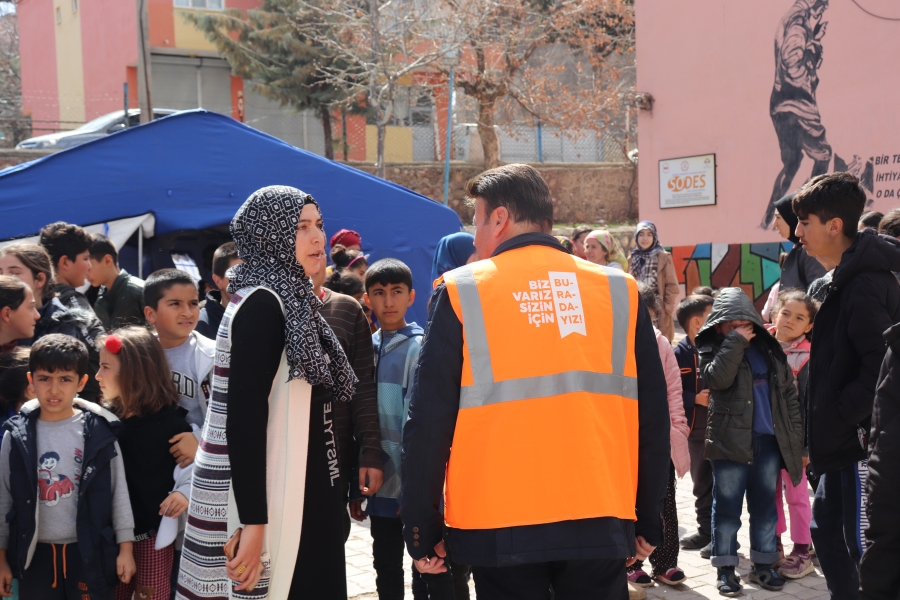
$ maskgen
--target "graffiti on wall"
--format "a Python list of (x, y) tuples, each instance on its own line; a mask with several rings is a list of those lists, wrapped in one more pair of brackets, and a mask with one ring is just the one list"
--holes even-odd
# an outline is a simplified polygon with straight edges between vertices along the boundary
[(772, 286), (780, 279), (779, 255), (783, 252), (789, 252), (793, 245), (790, 241), (779, 243), (738, 244), (700, 244), (693, 246), (677, 246), (672, 248), (671, 252), (679, 283), (683, 286), (686, 294), (690, 294), (691, 290), (699, 286), (711, 286), (715, 288), (732, 287), (741, 287), (753, 301), (758, 310), (762, 310)]

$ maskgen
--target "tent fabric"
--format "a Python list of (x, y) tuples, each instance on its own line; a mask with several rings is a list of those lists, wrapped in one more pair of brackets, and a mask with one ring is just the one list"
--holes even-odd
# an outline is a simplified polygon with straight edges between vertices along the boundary
[(146, 213), (154, 214), (156, 235), (227, 224), (244, 200), (258, 188), (276, 184), (294, 186), (314, 196), (321, 206), (327, 233), (344, 228), (356, 230), (362, 235), (364, 252), (371, 253), (371, 261), (386, 257), (398, 258), (410, 266), (419, 296), (408, 318), (424, 323), (431, 286), (430, 265), (439, 239), (462, 228), (460, 220), (453, 210), (398, 185), (300, 149), (218, 113), (197, 110), (178, 113), (0, 172), (0, 240), (35, 235), (46, 223), (60, 220), (79, 224), (102, 223)]
[[(82, 226), (90, 234), (102, 234), (108, 237), (118, 249), (122, 248), (131, 237), (142, 226), (144, 239), (154, 237), (155, 217), (151, 212), (143, 215)], [(0, 249), (11, 244), (24, 242), (38, 244), (40, 235), (35, 235), (22, 238), (11, 239), (0, 241)]]

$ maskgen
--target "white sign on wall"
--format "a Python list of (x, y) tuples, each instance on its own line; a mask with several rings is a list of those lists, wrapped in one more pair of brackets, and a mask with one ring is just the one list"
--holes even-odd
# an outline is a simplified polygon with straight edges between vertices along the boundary
[(678, 158), (659, 161), (660, 209), (710, 205), (716, 204), (715, 161), (715, 153), (697, 156)]

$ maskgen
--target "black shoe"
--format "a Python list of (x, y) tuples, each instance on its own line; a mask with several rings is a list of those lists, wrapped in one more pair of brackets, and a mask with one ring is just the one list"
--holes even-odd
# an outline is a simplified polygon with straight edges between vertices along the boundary
[(685, 550), (696, 550), (701, 549), (710, 544), (711, 540), (710, 536), (698, 532), (690, 536), (687, 536), (681, 539), (681, 548)]
[[(700, 557), (704, 559), (708, 559), (711, 557), (712, 549), (712, 542), (710, 542), (700, 550)], [(736, 550), (739, 550), (741, 547), (739, 543), (736, 543)]]
[(717, 569), (717, 579), (716, 586), (721, 596), (733, 597), (741, 595), (742, 591), (742, 587), (740, 579), (735, 572), (734, 567), (721, 567)]
[(786, 580), (776, 572), (772, 565), (754, 565), (749, 575), (749, 580), (759, 585), (766, 590), (777, 591), (781, 591), (786, 583)]

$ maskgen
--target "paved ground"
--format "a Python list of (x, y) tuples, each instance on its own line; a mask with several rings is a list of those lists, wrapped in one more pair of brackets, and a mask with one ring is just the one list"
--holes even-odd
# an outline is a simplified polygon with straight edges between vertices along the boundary
[[(349, 540), (346, 547), (348, 588), (349, 599), (357, 600), (378, 598), (375, 592), (375, 573), (372, 567), (371, 538), (367, 522), (361, 525), (354, 522)], [(648, 598), (666, 598), (670, 600), (686, 600), (690, 598), (720, 598), (715, 587), (715, 571), (707, 560), (701, 559), (697, 551), (681, 551), (679, 561), (688, 578), (685, 584), (675, 587), (660, 585), (648, 589)], [(749, 546), (748, 529), (748, 517), (745, 508), (742, 528), (739, 533), (741, 564), (739, 568), (744, 584), (744, 597), (759, 599), (770, 598), (829, 599), (821, 570), (803, 579), (789, 582), (782, 592), (769, 592), (749, 583), (747, 579), (750, 564), (747, 558)], [(691, 478), (688, 474), (684, 479), (678, 481), (678, 509), (681, 535), (693, 532), (695, 527)], [(407, 598), (413, 598), (409, 586), (410, 577), (407, 571)], [(789, 535), (784, 539), (790, 551)], [(475, 599), (474, 585), (471, 598)]]

